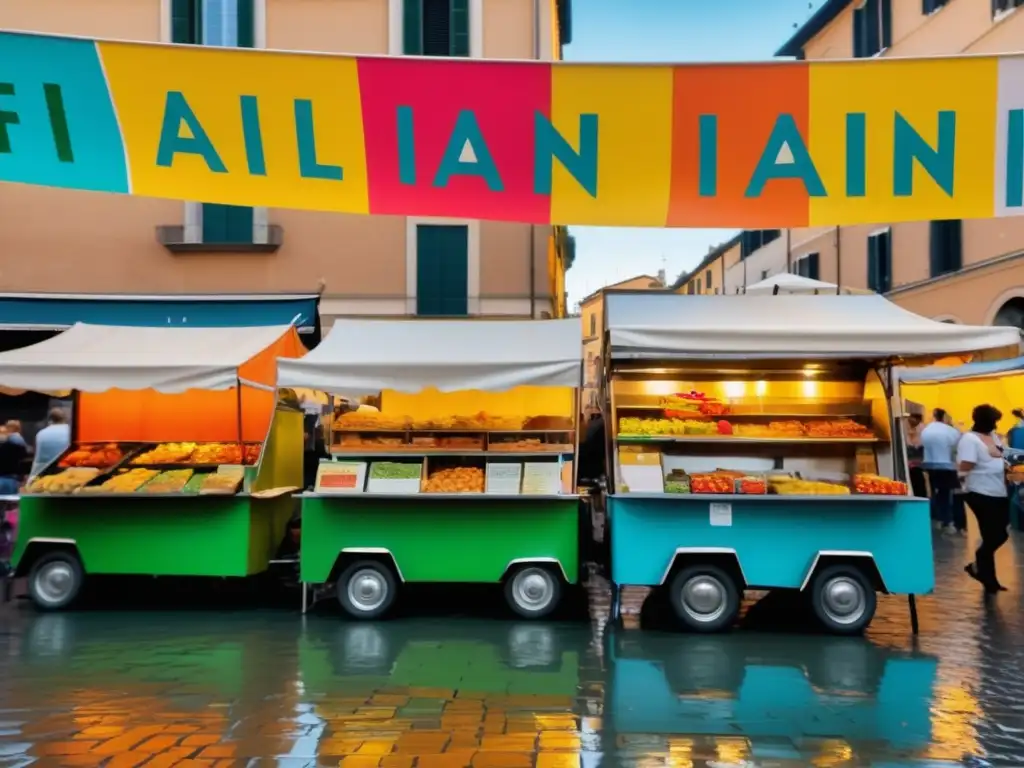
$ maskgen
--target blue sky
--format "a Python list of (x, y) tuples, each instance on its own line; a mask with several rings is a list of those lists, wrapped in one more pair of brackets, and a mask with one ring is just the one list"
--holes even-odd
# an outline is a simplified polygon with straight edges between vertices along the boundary
[[(570, 61), (641, 62), (742, 61), (768, 59), (823, 0), (621, 0), (573, 0), (573, 43), (565, 48), (565, 58)], [(629, 228), (572, 227), (577, 243), (577, 260), (566, 276), (570, 306), (599, 287), (642, 273), (653, 274), (664, 267), (670, 280), (699, 262), (710, 246), (730, 237), (735, 230), (706, 229), (684, 230)]]

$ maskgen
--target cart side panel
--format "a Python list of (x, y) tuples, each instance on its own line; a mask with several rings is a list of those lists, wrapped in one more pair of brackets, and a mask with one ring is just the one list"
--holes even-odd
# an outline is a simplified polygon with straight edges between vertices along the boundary
[(742, 500), (731, 502), (731, 525), (711, 525), (709, 501), (696, 496), (659, 499), (626, 499), (610, 497), (608, 503), (612, 521), (613, 580), (620, 585), (660, 585), (677, 550), (705, 548), (735, 550), (748, 586), (766, 588), (800, 588), (818, 552), (870, 552), (890, 593), (927, 594), (934, 588), (934, 571), (928, 501), (922, 499), (841, 501), (836, 499), (787, 501), (775, 498)]
[(250, 539), (250, 499), (245, 497), (201, 496), (174, 498), (148, 498), (141, 494), (124, 498), (52, 497), (22, 497), (20, 506), (18, 561), (32, 539), (74, 540), (87, 574), (151, 575), (156, 576), (244, 576), (248, 574)]
[(252, 489), (256, 491), (284, 487), (301, 487), (303, 483), (303, 414), (295, 409), (279, 406), (275, 411), (263, 448), (257, 476)]
[(393, 554), (405, 582), (498, 582), (511, 561), (534, 558), (558, 559), (569, 581), (575, 583), (578, 575), (578, 500), (517, 500), (432, 500), (423, 496), (397, 500), (362, 497), (303, 498), (302, 517), (301, 580), (320, 584), (328, 580), (339, 554), (345, 549), (386, 549)]

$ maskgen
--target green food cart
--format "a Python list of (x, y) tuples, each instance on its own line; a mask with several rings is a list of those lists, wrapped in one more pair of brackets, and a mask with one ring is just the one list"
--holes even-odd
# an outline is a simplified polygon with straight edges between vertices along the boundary
[[(248, 377), (274, 370), (274, 361), (280, 354), (297, 354), (302, 345), (291, 326), (235, 328), (171, 328), (111, 327), (79, 324), (51, 340), (0, 355), (0, 385), (11, 389), (76, 392), (70, 447), (28, 483), (21, 497), (19, 531), (11, 563), (17, 576), (28, 576), (28, 593), (39, 609), (58, 610), (73, 604), (87, 575), (243, 577), (266, 571), (281, 542), (294, 507), (290, 492), (301, 486), (303, 419), (300, 409), (280, 400), (274, 386)], [(142, 420), (115, 418), (118, 403), (148, 408)], [(123, 432), (95, 439), (99, 428)], [(85, 421), (90, 439), (79, 440)], [(139, 440), (148, 431), (160, 439)], [(108, 393), (100, 399), (88, 393)]]
[(537, 321), (342, 321), (337, 322), (325, 340), (304, 359), (279, 361), (278, 385), (374, 400), (353, 411), (333, 414), (328, 430), (332, 460), (321, 464), (315, 489), (302, 495), (302, 540), (300, 560), (304, 607), (333, 591), (345, 613), (367, 620), (387, 613), (401, 585), (416, 582), (502, 584), (508, 605), (523, 618), (548, 616), (558, 604), (564, 585), (578, 582), (580, 528), (579, 501), (575, 491), (576, 424), (582, 368), (580, 328), (575, 320)]

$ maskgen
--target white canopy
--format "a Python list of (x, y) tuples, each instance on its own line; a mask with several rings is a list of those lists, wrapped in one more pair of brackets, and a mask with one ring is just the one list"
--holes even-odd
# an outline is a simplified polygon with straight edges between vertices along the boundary
[(104, 326), (78, 323), (55, 337), (33, 345), (0, 354), (0, 387), (19, 390), (48, 391), (74, 390), (100, 392), (115, 388), (128, 390), (155, 389), (168, 394), (191, 389), (222, 390), (236, 386), (239, 367), (269, 347), (289, 331), (290, 326), (271, 326), (228, 328)]
[(769, 277), (745, 288), (744, 295), (805, 294), (813, 294), (836, 295), (837, 292), (846, 294), (863, 293), (857, 290), (846, 288), (839, 289), (836, 284), (789, 273), (784, 272)]
[(877, 295), (760, 295), (691, 295), (648, 293), (607, 295), (605, 322), (610, 335), (612, 358), (656, 359), (729, 357), (734, 358), (856, 358), (875, 359), (942, 355), (1015, 345), (1020, 342), (1020, 331), (1015, 328), (946, 324), (918, 316)]
[(540, 321), (430, 320), (339, 320), (318, 347), (301, 359), (279, 359), (278, 382), (281, 387), (302, 387), (340, 394), (365, 395), (388, 389), (412, 393), (432, 386), (442, 391), (477, 390), (500, 391), (523, 385), (579, 387), (582, 369), (582, 337), (579, 319)]

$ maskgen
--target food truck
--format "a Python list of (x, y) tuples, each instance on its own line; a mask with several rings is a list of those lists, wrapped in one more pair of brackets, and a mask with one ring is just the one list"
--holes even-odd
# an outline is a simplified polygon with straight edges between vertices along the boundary
[(88, 575), (243, 577), (264, 572), (277, 551), (293, 511), (289, 492), (301, 487), (303, 423), (299, 408), (279, 401), (274, 384), (277, 358), (295, 357), (305, 351), (293, 326), (229, 328), (126, 327), (77, 324), (62, 334), (31, 346), (0, 354), (0, 386), (12, 389), (74, 393), (70, 446), (27, 484), (20, 498), (19, 532), (11, 562), (17, 576), (27, 576), (28, 594), (39, 609), (56, 611), (74, 603)]
[(579, 321), (338, 320), (322, 343), (305, 358), (279, 362), (278, 385), (370, 400), (355, 410), (332, 412), (325, 426), (331, 459), (321, 463), (313, 490), (302, 494), (302, 538), (300, 565), (304, 607), (332, 592), (348, 616), (367, 620), (387, 613), (403, 585), (414, 583), (456, 583), (501, 584), (510, 609), (524, 618), (544, 617), (556, 609), (564, 588), (579, 581), (580, 519), (575, 479), (582, 355)]
[(726, 629), (736, 620), (744, 590), (798, 590), (807, 594), (817, 619), (832, 633), (861, 632), (874, 616), (877, 593), (909, 595), (915, 627), (914, 595), (932, 592), (934, 579), (929, 502), (909, 495), (894, 364), (1016, 344), (1020, 335), (1016, 328), (974, 327), (939, 323), (913, 314), (878, 296), (702, 296), (616, 293), (605, 296), (603, 392), (609, 434), (611, 567), (614, 585), (664, 588), (682, 625), (707, 633)]

